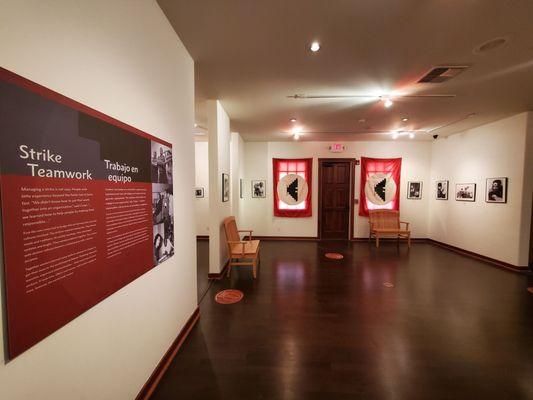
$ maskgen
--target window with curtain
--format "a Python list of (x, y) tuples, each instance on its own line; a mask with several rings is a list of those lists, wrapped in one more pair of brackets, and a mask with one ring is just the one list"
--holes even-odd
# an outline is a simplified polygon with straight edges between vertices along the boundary
[(368, 216), (368, 210), (382, 209), (399, 210), (401, 164), (402, 158), (390, 159), (382, 159), (361, 157), (361, 177), (360, 196), (359, 215), (364, 216)]
[(273, 159), (274, 203), (274, 215), (280, 217), (310, 217), (312, 214), (311, 202), (312, 162), (312, 158), (306, 159)]

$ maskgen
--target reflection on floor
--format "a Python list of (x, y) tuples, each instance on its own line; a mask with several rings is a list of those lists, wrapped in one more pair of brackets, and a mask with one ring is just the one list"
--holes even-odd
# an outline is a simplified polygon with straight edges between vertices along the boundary
[[(258, 280), (252, 280), (250, 268), (235, 268), (231, 279), (215, 282), (201, 304), (201, 318), (163, 378), (152, 399), (410, 399), (533, 399), (533, 297), (526, 290), (525, 278), (428, 244), (417, 243), (409, 250), (386, 243), (378, 249), (363, 243), (263, 242)], [(244, 292), (246, 298), (234, 305), (221, 305), (214, 302), (216, 291), (233, 287)], [(341, 260), (327, 260), (322, 255), (328, 251), (339, 252), (346, 256)]]
[(197, 284), (198, 302), (200, 303), (210, 286), (210, 281), (208, 280), (209, 264), (209, 240), (197, 240)]

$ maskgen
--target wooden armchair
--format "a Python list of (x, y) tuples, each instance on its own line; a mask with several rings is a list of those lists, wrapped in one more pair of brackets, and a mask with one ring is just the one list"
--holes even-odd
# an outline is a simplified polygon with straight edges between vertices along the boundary
[[(369, 237), (369, 242), (374, 236), (376, 239), (376, 247), (379, 247), (379, 243), (380, 237), (389, 236), (397, 237), (399, 244), (400, 238), (407, 238), (408, 247), (410, 248), (410, 236), (409, 223), (407, 222), (400, 221), (398, 211), (388, 210), (369, 210), (369, 222), (370, 226)], [(403, 223), (404, 228), (400, 227)]]
[[(252, 240), (252, 230), (238, 230), (236, 224), (235, 217), (231, 216), (225, 219), (223, 223), (225, 231), (229, 258), (229, 261), (227, 275), (229, 278), (232, 266), (237, 266), (248, 265), (252, 266), (253, 277), (256, 278), (257, 274), (257, 264), (259, 260), (259, 240)], [(248, 240), (241, 240), (240, 233), (244, 232), (248, 233)]]

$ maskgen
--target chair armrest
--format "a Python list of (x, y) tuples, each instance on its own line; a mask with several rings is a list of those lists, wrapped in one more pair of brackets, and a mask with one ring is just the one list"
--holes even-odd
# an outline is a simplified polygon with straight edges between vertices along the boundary
[[(227, 243), (231, 245), (236, 244), (241, 244), (242, 246), (241, 256), (245, 254), (245, 245), (249, 242), (247, 241), (227, 241)], [(231, 254), (230, 255), (231, 257)]]
[(239, 233), (243, 232), (247, 232), (249, 233), (248, 238), (249, 236), (249, 240), (252, 240), (252, 234), (253, 230), (249, 229), (244, 229), (246, 230), (238, 230)]
[(398, 222), (401, 224), (405, 224), (406, 226), (406, 228), (404, 229), (408, 230), (409, 228), (409, 224), (411, 223), (403, 221), (402, 221)]

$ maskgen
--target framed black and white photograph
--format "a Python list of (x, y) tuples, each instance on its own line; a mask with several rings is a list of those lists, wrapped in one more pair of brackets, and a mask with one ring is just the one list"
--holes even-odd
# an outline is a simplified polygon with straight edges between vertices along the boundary
[(173, 205), (173, 185), (168, 184), (152, 183), (152, 200), (153, 238), (154, 264), (157, 265), (169, 258), (174, 254), (174, 230), (173, 226), (174, 220)]
[(204, 188), (202, 187), (198, 187), (196, 188), (195, 189), (195, 197), (198, 198), (204, 198)]
[(455, 191), (456, 189), (455, 198), (458, 201), (464, 201), (475, 202), (476, 190), (476, 184), (474, 183), (461, 183), (455, 185)]
[(229, 201), (230, 194), (230, 190), (229, 175), (224, 173), (222, 175), (222, 201), (225, 202)]
[(489, 203), (507, 203), (507, 189), (508, 177), (498, 177), (496, 178), (488, 178), (486, 181), (486, 196), (485, 200)]
[(437, 181), (436, 184), (436, 199), (439, 200), (448, 200), (449, 181), (445, 180), (447, 181)]
[(264, 180), (252, 180), (252, 198), (265, 198), (266, 196), (266, 181)]
[(421, 199), (422, 197), (422, 182), (420, 181), (411, 181), (409, 182), (408, 183), (408, 187), (407, 198), (410, 199)]
[(240, 179), (239, 194), (239, 196), (241, 199), (244, 198), (243, 191), (243, 179)]

